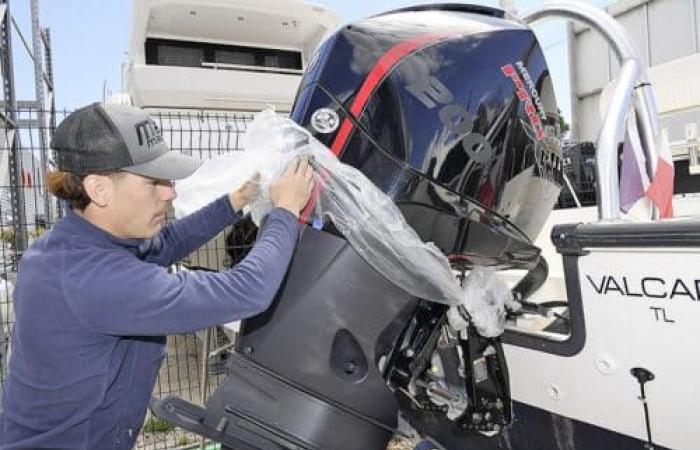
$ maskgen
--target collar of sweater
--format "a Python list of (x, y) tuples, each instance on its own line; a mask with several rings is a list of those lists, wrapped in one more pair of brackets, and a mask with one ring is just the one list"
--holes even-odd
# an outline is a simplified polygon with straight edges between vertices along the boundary
[(151, 239), (128, 238), (128, 239), (117, 237), (93, 224), (75, 212), (71, 208), (67, 208), (67, 212), (65, 216), (57, 222), (54, 228), (60, 232), (76, 236), (80, 239), (88, 240), (98, 245), (115, 246), (126, 248), (136, 254), (140, 253), (149, 247), (151, 243)]

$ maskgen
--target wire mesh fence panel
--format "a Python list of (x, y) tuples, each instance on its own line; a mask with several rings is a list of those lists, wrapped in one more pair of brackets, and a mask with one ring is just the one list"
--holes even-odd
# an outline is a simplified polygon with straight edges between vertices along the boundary
[[(54, 224), (59, 214), (58, 206), (54, 198), (49, 195), (44, 177), (50, 156), (47, 147), (50, 137), (51, 125), (45, 121), (39, 120), (40, 115), (48, 116), (48, 112), (34, 109), (19, 109), (13, 112), (15, 126), (8, 120), (0, 119), (0, 304), (0, 394), (6, 376), (9, 357), (11, 353), (10, 336), (15, 319), (11, 298), (16, 281), (18, 264), (24, 251), (49, 228)], [(55, 114), (62, 119), (67, 115), (68, 111), (62, 111)], [(10, 117), (6, 110), (4, 118)]]
[(596, 190), (595, 163), (595, 148), (593, 144), (588, 142), (563, 147), (564, 174), (569, 182), (563, 187), (556, 207), (562, 209), (573, 208), (579, 205), (584, 207), (597, 205)]

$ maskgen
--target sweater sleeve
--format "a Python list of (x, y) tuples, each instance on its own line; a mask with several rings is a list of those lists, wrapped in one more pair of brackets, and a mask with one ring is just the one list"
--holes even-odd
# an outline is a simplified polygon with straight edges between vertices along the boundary
[(140, 249), (141, 257), (144, 261), (164, 266), (168, 266), (185, 257), (205, 244), (228, 226), (236, 223), (240, 218), (240, 213), (233, 210), (227, 196), (223, 196), (210, 204), (191, 214), (164, 227), (162, 231), (151, 239)]
[(68, 278), (77, 277), (74, 285), (64, 287), (64, 294), (77, 318), (91, 329), (101, 333), (126, 336), (133, 335), (141, 336), (179, 334), (249, 317), (260, 313), (270, 305), (282, 282), (292, 257), (300, 228), (294, 215), (285, 210), (276, 208), (269, 213), (258, 240), (245, 259), (229, 270), (221, 272), (188, 271), (169, 273), (164, 267), (143, 261), (126, 254), (100, 261), (87, 261), (75, 268)]

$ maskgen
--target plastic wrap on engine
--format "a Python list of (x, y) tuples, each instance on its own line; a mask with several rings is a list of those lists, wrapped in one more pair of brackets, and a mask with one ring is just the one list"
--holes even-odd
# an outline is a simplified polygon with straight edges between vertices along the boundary
[[(389, 280), (416, 297), (455, 306), (463, 305), (479, 331), (486, 336), (494, 336), (502, 332), (502, 305), (509, 300), (510, 291), (499, 291), (501, 299), (476, 295), (473, 289), (463, 289), (456, 280), (447, 258), (434, 244), (424, 242), (408, 224), (394, 202), (355, 168), (339, 161), (331, 151), (291, 120), (283, 118), (268, 110), (258, 114), (246, 132), (243, 151), (209, 160), (191, 177), (177, 184), (178, 197), (174, 203), (176, 216), (180, 217), (192, 213), (214, 199), (241, 186), (256, 174), (260, 173), (261, 195), (249, 207), (257, 224), (273, 206), (267, 194), (269, 183), (281, 174), (288, 164), (298, 157), (307, 157), (315, 168), (316, 195), (313, 199), (314, 204), (312, 220), (329, 219), (365, 261)], [(495, 277), (494, 272), (479, 272), (477, 279), (484, 281), (484, 277)]]

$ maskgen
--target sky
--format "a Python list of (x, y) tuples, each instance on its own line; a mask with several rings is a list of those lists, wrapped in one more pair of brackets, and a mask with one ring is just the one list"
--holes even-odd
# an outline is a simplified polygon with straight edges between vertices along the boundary
[[(137, 0), (40, 0), (40, 19), (43, 27), (50, 27), (51, 35), (57, 108), (71, 110), (92, 102), (101, 100), (105, 91), (114, 93), (122, 91), (121, 70), (128, 46), (132, 2)], [(568, 118), (570, 109), (565, 32), (565, 24), (561, 21), (553, 21), (534, 26), (551, 70), (559, 106)], [(430, 1), (412, 0), (316, 0), (312, 2), (333, 9), (345, 23), (376, 13), (419, 3), (445, 3), (445, 0)], [(17, 32), (13, 28), (13, 38), (16, 96), (18, 100), (27, 100), (35, 98), (33, 64), (24, 48)], [(13, 15), (27, 41), (31, 46), (30, 0), (12, 0), (11, 5)], [(540, 0), (511, 0), (516, 9), (521, 12), (544, 3)], [(469, 3), (498, 6), (498, 0), (474, 0)], [(587, 0), (586, 3), (602, 6), (609, 4), (611, 0)]]

